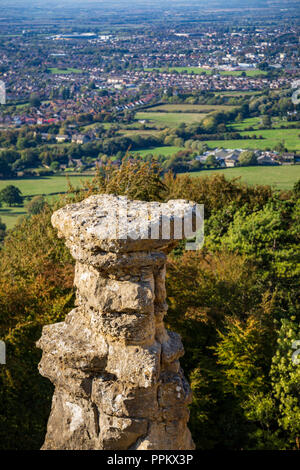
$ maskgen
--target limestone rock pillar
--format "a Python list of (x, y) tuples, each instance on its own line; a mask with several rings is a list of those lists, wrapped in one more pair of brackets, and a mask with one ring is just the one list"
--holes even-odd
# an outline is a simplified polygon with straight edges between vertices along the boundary
[[(187, 406), (191, 401), (191, 391), (180, 367), (179, 360), (184, 351), (179, 335), (165, 329), (163, 319), (167, 310), (165, 284), (165, 253), (174, 243), (174, 238), (183, 238), (175, 231), (193, 204), (186, 201), (171, 201), (166, 204), (131, 201), (126, 198), (108, 195), (90, 197), (79, 203), (69, 205), (55, 212), (52, 217), (52, 225), (58, 229), (58, 236), (66, 238), (66, 243), (76, 261), (75, 273), (76, 299), (76, 308), (69, 313), (64, 322), (45, 326), (37, 346), (44, 350), (38, 371), (53, 382), (55, 390), (43, 449), (164, 450), (192, 450), (194, 446), (187, 424), (190, 415)], [(163, 220), (169, 223), (170, 232), (166, 237), (162, 231)]]

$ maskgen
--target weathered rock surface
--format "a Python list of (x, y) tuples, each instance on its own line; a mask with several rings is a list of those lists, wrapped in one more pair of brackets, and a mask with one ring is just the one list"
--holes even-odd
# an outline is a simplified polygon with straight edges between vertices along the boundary
[(180, 367), (179, 359), (184, 353), (180, 337), (175, 333), (166, 330), (162, 321), (167, 310), (165, 283), (165, 253), (175, 240), (184, 237), (181, 230), (184, 216), (193, 210), (194, 204), (186, 201), (171, 201), (167, 204), (147, 203), (109, 195), (90, 196), (80, 203), (69, 205), (53, 214), (51, 223), (58, 229), (59, 237), (66, 237), (66, 243), (76, 261), (74, 284), (77, 289), (77, 307), (68, 314), (64, 322), (44, 327), (42, 336), (36, 345), (44, 351), (39, 367), (40, 373), (51, 380), (55, 386), (51, 412), (48, 423), (47, 433), (43, 449), (172, 450), (194, 449), (194, 445), (187, 424), (189, 417), (187, 406), (191, 401), (191, 391)]

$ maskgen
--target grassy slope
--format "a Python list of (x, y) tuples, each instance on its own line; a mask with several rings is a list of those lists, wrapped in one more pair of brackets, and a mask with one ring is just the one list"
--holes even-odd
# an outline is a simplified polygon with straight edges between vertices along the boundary
[(191, 176), (198, 177), (210, 176), (215, 173), (218, 174), (223, 173), (228, 178), (233, 178), (240, 177), (243, 182), (253, 185), (256, 184), (269, 185), (276, 189), (291, 189), (295, 183), (300, 179), (300, 165), (294, 165), (290, 166), (269, 167), (268, 166), (258, 167), (232, 168), (217, 170), (207, 170), (191, 173)]

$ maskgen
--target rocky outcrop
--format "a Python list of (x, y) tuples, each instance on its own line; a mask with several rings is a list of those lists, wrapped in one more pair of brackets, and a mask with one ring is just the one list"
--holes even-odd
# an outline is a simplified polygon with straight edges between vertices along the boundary
[(43, 449), (69, 449), (144, 450), (193, 449), (194, 445), (187, 425), (189, 414), (187, 406), (191, 401), (191, 391), (180, 367), (179, 360), (184, 351), (179, 335), (166, 330), (163, 321), (167, 309), (165, 283), (165, 271), (166, 253), (174, 244), (174, 239), (183, 237), (181, 230), (183, 219), (187, 213), (193, 211), (193, 204), (186, 201), (171, 201), (165, 204), (130, 201), (123, 197), (103, 195), (92, 196), (77, 204), (70, 204), (52, 215), (52, 225), (58, 229), (58, 236), (66, 238), (66, 243), (76, 261), (75, 275), (76, 297), (76, 308), (69, 313), (64, 322), (45, 326), (37, 346), (44, 351), (39, 366), (40, 373), (51, 380), (55, 386), (51, 412), (48, 423), (47, 433)]

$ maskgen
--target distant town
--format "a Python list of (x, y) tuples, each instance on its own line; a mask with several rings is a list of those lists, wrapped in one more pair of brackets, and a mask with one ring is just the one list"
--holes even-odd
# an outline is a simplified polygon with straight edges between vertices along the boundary
[[(293, 164), (299, 162), (299, 104), (293, 103), (291, 98), (295, 81), (300, 77), (299, 60), (299, 23), (288, 14), (275, 12), (271, 19), (263, 9), (261, 21), (253, 20), (234, 11), (222, 14), (219, 21), (208, 19), (192, 22), (193, 11), (184, 22), (180, 8), (175, 23), (166, 11), (165, 22), (155, 21), (156, 13), (148, 14), (146, 22), (119, 27), (110, 17), (96, 25), (87, 17), (82, 24), (70, 22), (65, 18), (55, 24), (37, 20), (33, 25), (29, 17), (21, 19), (12, 15), (9, 21), (1, 21), (0, 54), (0, 78), (5, 95), (0, 106), (0, 178), (6, 178), (74, 171), (85, 172), (108, 163), (120, 165), (125, 155), (159, 161), (165, 170), (180, 172), (236, 166)], [(128, 14), (132, 20), (135, 11)]]

